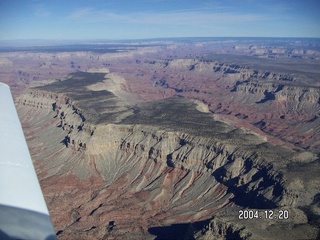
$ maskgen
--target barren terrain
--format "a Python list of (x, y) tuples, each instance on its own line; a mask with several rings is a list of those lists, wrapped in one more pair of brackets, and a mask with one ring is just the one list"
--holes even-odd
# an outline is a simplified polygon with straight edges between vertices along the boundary
[[(93, 45), (53, 48), (22, 48), (0, 49), (0, 71), (1, 81), (10, 84), (29, 147), (57, 235), (59, 239), (299, 239), (319, 239), (320, 211), (320, 161), (319, 157), (320, 143), (320, 44), (316, 39), (215, 39), (168, 39), (160, 41), (132, 42), (121, 45), (108, 45), (96, 51)], [(259, 214), (239, 219), (241, 210)], [(266, 210), (272, 210), (274, 215), (265, 214)], [(280, 216), (285, 211), (289, 216)]]

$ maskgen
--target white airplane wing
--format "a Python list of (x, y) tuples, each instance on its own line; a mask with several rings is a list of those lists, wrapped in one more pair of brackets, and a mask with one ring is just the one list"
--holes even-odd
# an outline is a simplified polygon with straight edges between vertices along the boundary
[(8, 85), (0, 83), (0, 239), (56, 239), (54, 231), (48, 211), (31, 158), (22, 129), (14, 104), (10, 89)]

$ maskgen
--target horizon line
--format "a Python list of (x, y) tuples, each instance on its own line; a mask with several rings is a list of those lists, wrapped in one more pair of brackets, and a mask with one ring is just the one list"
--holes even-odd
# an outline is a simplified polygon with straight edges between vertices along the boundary
[(7, 39), (0, 39), (0, 42), (11, 41), (121, 41), (144, 40), (165, 39), (175, 39), (194, 38), (192, 39), (201, 38), (273, 38), (290, 39), (294, 38), (295, 39), (320, 39), (320, 35), (319, 37), (315, 37), (287, 36), (181, 36), (179, 37), (157, 37), (135, 38), (83, 38), (79, 39), (75, 38), (55, 39), (39, 38), (35, 38)]
[[(132, 41), (136, 42), (143, 41), (167, 41), (172, 40), (195, 39), (204, 39), (211, 40), (218, 39), (216, 40), (223, 39), (259, 39), (263, 40), (272, 39), (286, 39), (291, 40), (289, 39), (312, 40), (320, 40), (320, 37), (280, 37), (274, 36), (275, 37), (266, 36), (264, 37), (258, 36), (207, 36), (203, 37), (199, 36), (192, 37), (164, 37), (142, 38), (131, 38), (133, 39), (127, 38), (119, 39), (103, 38), (99, 38), (77, 39), (43, 39), (39, 38), (31, 39), (0, 39), (0, 47), (4, 47), (4, 45), (9, 46), (12, 44), (18, 44), (29, 43), (29, 44), (37, 42), (50, 43), (61, 43), (66, 42), (64, 43), (71, 42), (81, 43), (90, 42), (125, 42)], [(86, 43), (89, 44), (91, 43)]]

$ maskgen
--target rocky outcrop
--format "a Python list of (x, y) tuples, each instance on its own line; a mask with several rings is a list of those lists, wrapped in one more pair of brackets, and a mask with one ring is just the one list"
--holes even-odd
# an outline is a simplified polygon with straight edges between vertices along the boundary
[(240, 81), (251, 80), (264, 80), (291, 81), (295, 81), (295, 76), (285, 73), (280, 73), (272, 71), (255, 70), (250, 68), (246, 66), (235, 64), (228, 64), (223, 62), (211, 60), (185, 59), (177, 59), (173, 60), (167, 59), (169, 60), (153, 60), (145, 61), (146, 64), (151, 64), (161, 68), (181, 69), (189, 71), (193, 71), (204, 74), (212, 74), (216, 73), (222, 74), (223, 77), (227, 77), (226, 76), (234, 78)]
[(156, 70), (150, 79), (153, 84), (153, 89), (163, 89), (164, 95), (169, 95), (173, 93), (188, 98), (199, 100), (208, 106), (209, 110), (218, 114), (223, 118), (236, 122), (241, 126), (245, 126), (257, 132), (263, 131), (270, 139), (275, 138), (284, 142), (289, 146), (312, 150), (316, 153), (319, 146), (319, 134), (313, 134), (319, 127), (318, 121), (319, 101), (319, 89), (316, 82), (317, 76), (315, 71), (306, 71), (302, 65), (300, 69), (285, 69), (288, 65), (283, 68), (276, 66), (273, 62), (255, 58), (256, 63), (245, 57), (244, 62), (249, 64), (237, 64), (215, 60), (208, 60), (215, 58), (210, 56), (204, 58), (195, 58), (151, 60), (145, 62), (144, 66)]
[(283, 46), (274, 46), (271, 44), (256, 45), (246, 44), (236, 45), (232, 47), (236, 51), (240, 51), (245, 52), (252, 55), (269, 58), (301, 58), (299, 59), (306, 58), (316, 58), (320, 56), (320, 52), (316, 47), (311, 45), (310, 43), (310, 46), (304, 46), (298, 40), (297, 42), (291, 45)]
[[(231, 209), (235, 206), (254, 208), (272, 208), (282, 206), (305, 206), (312, 203), (313, 197), (319, 190), (315, 186), (317, 179), (309, 180), (303, 179), (291, 170), (292, 175), (287, 173), (287, 159), (300, 159), (294, 151), (281, 147), (277, 147), (267, 144), (263, 139), (241, 131), (226, 128), (225, 133), (207, 137), (180, 131), (171, 131), (156, 124), (143, 125), (139, 124), (104, 123), (96, 124), (91, 121), (92, 116), (80, 108), (81, 103), (64, 94), (38, 90), (30, 90), (17, 101), (19, 113), (27, 133), (27, 137), (32, 154), (37, 164), (38, 173), (52, 214), (53, 221), (61, 239), (67, 239), (76, 232), (78, 237), (110, 237), (134, 235), (138, 236), (147, 235), (148, 227), (168, 225), (180, 222), (193, 222), (210, 218), (222, 209)], [(215, 219), (210, 228), (214, 229), (215, 237), (218, 232), (245, 238), (251, 234), (233, 223), (223, 224)], [(111, 232), (105, 223), (114, 220), (116, 227)], [(301, 188), (293, 188), (291, 182), (300, 182)], [(304, 161), (314, 161), (314, 156), (310, 153)], [(71, 207), (65, 199), (72, 199)], [(59, 189), (59, 195), (50, 189)], [(306, 191), (301, 190), (308, 185)], [(45, 143), (39, 146), (39, 142)]]
[(245, 94), (254, 98), (251, 99), (260, 98), (259, 104), (269, 100), (273, 100), (281, 102), (293, 103), (297, 106), (304, 106), (304, 107), (308, 104), (318, 105), (320, 93), (318, 88), (293, 86), (272, 83), (250, 82), (238, 82), (235, 86), (231, 91)]
[(203, 240), (218, 239), (216, 240), (233, 239), (239, 239), (244, 240), (251, 239), (252, 233), (248, 231), (245, 227), (240, 224), (228, 222), (222, 221), (224, 220), (217, 218), (219, 217), (214, 217), (202, 230), (198, 231), (193, 235), (195, 239)]
[(24, 106), (34, 107), (42, 109), (43, 108), (54, 113), (53, 119), (58, 122), (57, 123), (56, 127), (61, 129), (65, 134), (64, 138), (60, 141), (67, 147), (70, 147), (75, 150), (81, 151), (86, 149), (86, 141), (93, 135), (95, 127), (90, 124), (87, 124), (86, 119), (82, 111), (73, 100), (69, 97), (62, 94), (44, 91), (34, 90), (29, 90), (23, 97), (19, 98), (16, 102)]
[[(38, 87), (31, 89), (17, 99), (16, 103), (30, 149), (59, 239), (151, 238), (155, 236), (162, 237), (160, 232), (182, 228), (186, 238), (217, 238), (227, 236), (246, 239), (287, 239), (316, 238), (319, 230), (319, 160), (318, 151), (320, 144), (319, 125), (318, 57), (310, 45), (288, 52), (286, 47), (250, 44), (233, 48), (236, 42), (224, 43), (228, 47), (222, 47), (216, 42), (204, 42), (194, 45), (190, 43), (174, 43), (137, 50), (127, 49), (120, 53), (75, 52), (45, 53), (2, 53), (0, 66), (3, 80), (12, 82), (13, 89), (19, 91), (31, 84)], [(263, 213), (267, 210), (289, 210), (290, 220), (263, 219), (246, 220), (239, 222), (239, 209), (257, 210)]]

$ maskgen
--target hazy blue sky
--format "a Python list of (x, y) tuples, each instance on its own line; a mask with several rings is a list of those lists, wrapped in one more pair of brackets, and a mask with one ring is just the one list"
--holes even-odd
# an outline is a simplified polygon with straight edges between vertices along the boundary
[(21, 39), (133, 39), (167, 37), (227, 37), (231, 36), (276, 37), (320, 37), (320, 0), (314, 0), (176, 0), (0, 0), (0, 40)]

